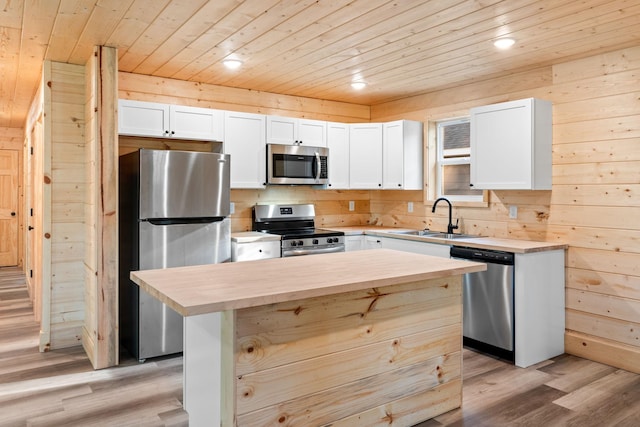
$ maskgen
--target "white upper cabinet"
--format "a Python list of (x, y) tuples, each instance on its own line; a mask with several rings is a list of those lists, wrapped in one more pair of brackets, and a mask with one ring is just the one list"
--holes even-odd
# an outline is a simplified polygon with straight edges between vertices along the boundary
[(223, 111), (204, 108), (174, 105), (130, 100), (119, 100), (118, 111), (118, 122), (119, 134), (124, 135), (155, 137), (168, 137), (182, 139), (213, 141), (223, 141)]
[(327, 125), (327, 146), (329, 150), (328, 167), (328, 174), (329, 180), (327, 186), (330, 189), (349, 189), (349, 125), (344, 123), (337, 123), (329, 122)]
[(532, 98), (479, 107), (471, 109), (471, 161), (470, 182), (473, 187), (479, 189), (550, 190), (552, 182), (552, 102)]
[(267, 116), (267, 143), (274, 144), (283, 144), (288, 145), (301, 144), (306, 146), (323, 147), (327, 147), (327, 123), (323, 121), (293, 118), (276, 116)]
[(118, 122), (119, 134), (124, 135), (160, 137), (165, 137), (165, 131), (169, 129), (169, 105), (156, 103), (126, 100), (118, 100)]
[(230, 155), (230, 175), (231, 188), (266, 188), (266, 146), (265, 131), (266, 119), (265, 115), (226, 111), (224, 115), (224, 153)]
[(170, 107), (169, 121), (171, 137), (185, 139), (202, 140), (223, 141), (224, 135), (224, 111), (204, 108), (186, 106), (172, 105)]
[(351, 189), (382, 189), (382, 148), (383, 142), (382, 123), (350, 124), (349, 159), (349, 180)]
[(383, 123), (383, 163), (382, 170), (383, 174), (382, 189), (388, 189), (420, 190), (423, 186), (423, 127), (421, 122), (402, 120)]

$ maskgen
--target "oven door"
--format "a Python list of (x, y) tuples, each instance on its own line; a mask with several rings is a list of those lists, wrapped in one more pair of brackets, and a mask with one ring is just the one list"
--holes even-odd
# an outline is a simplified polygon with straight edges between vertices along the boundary
[(295, 249), (287, 248), (282, 250), (282, 257), (286, 257), (306, 255), (322, 254), (331, 253), (344, 252), (345, 250), (344, 245), (338, 245), (334, 246), (331, 246), (319, 248), (303, 248), (305, 247)]
[(272, 184), (326, 184), (328, 180), (327, 166), (328, 148), (318, 147), (293, 146), (276, 144), (268, 144), (267, 155), (267, 183)]

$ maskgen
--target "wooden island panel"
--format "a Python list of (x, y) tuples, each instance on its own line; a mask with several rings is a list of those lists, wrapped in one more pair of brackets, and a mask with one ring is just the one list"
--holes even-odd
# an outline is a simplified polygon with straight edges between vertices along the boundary
[(462, 296), (462, 274), (486, 270), (485, 264), (383, 249), (342, 253), (132, 272), (132, 281), (185, 316), (184, 385), (184, 404), (191, 426), (312, 426), (319, 425), (362, 426), (389, 425), (410, 426), (461, 406)]
[(459, 406), (461, 401), (461, 275), (421, 281), (236, 310), (235, 321), (236, 346), (235, 351), (235, 409), (237, 426), (305, 425), (364, 425), (388, 425), (391, 419), (395, 425), (412, 425)]

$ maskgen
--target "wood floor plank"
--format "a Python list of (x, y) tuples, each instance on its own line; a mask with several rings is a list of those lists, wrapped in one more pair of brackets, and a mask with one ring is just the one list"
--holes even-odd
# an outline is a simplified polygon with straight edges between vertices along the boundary
[(595, 381), (616, 371), (616, 368), (594, 362), (574, 356), (565, 354), (555, 359), (554, 363), (539, 369), (544, 372), (552, 374), (554, 378), (546, 383), (546, 385), (568, 393), (574, 391)]

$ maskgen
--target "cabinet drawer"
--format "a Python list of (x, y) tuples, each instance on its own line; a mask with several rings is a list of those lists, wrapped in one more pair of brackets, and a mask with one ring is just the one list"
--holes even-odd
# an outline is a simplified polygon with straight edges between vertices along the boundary
[(242, 243), (232, 242), (232, 247), (231, 262), (238, 262), (255, 260), (273, 258), (279, 258), (281, 249), (280, 241), (268, 241), (266, 242), (262, 242)]

